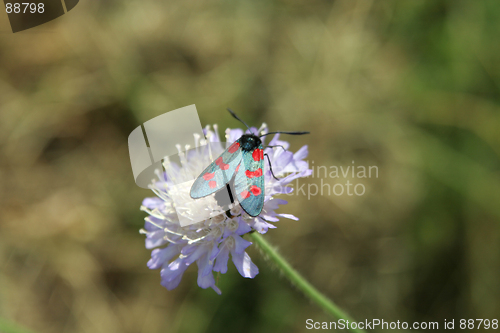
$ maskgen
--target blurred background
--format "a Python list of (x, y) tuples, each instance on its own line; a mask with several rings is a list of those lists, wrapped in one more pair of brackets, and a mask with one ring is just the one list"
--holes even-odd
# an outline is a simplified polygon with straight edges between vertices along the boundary
[[(146, 267), (150, 255), (139, 232), (146, 214), (138, 210), (143, 198), (154, 194), (135, 185), (128, 155), (127, 136), (137, 125), (165, 112), (195, 103), (203, 125), (218, 123), (220, 129), (241, 127), (224, 109), (230, 106), (251, 125), (268, 124), (271, 130), (311, 130), (310, 136), (287, 137), (294, 152), (307, 143), (314, 166), (378, 166), (378, 177), (349, 180), (366, 186), (365, 195), (290, 196), (280, 212), (298, 215), (300, 221), (282, 220), (264, 236), (312, 283), (357, 320), (378, 318), (388, 321), (438, 321), (477, 318), (500, 319), (500, 158), (500, 43), (500, 7), (497, 1), (438, 0), (398, 1), (344, 0), (202, 1), (109, 0), (80, 2), (71, 12), (47, 24), (12, 35), (5, 14), (0, 41), (0, 317), (36, 332), (306, 332), (305, 319), (332, 320), (266, 263), (254, 245), (248, 251), (261, 271), (254, 280), (241, 278), (231, 263), (228, 273), (219, 277), (222, 295), (197, 287), (195, 266), (188, 270), (178, 288), (169, 292), (160, 285), (160, 274)], [(346, 178), (303, 178), (300, 184), (345, 183)]]

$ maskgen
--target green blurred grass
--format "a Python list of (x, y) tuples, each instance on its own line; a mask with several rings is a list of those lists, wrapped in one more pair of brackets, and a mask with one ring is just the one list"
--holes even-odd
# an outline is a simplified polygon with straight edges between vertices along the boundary
[[(308, 143), (314, 165), (378, 165), (380, 178), (362, 180), (368, 190), (363, 197), (325, 196), (310, 199), (294, 196), (282, 211), (296, 214), (301, 221), (282, 221), (266, 236), (311, 282), (359, 320), (375, 318), (412, 321), (498, 317), (500, 313), (498, 271), (500, 262), (499, 235), (499, 55), (500, 9), (496, 1), (310, 1), (211, 1), (204, 2), (142, 1), (81, 3), (71, 12), (36, 31), (0, 36), (0, 315), (38, 332), (304, 332), (306, 319), (331, 320), (271, 269), (254, 248), (249, 251), (261, 270), (255, 280), (242, 279), (233, 268), (219, 278), (222, 296), (196, 287), (196, 272), (190, 269), (177, 290), (169, 292), (159, 285), (159, 272), (147, 270), (148, 253), (138, 232), (145, 214), (138, 210), (142, 198), (152, 194), (134, 186), (127, 150), (127, 134), (140, 123), (166, 111), (196, 103), (203, 124), (218, 123), (221, 129), (240, 126), (224, 111), (229, 105), (250, 124), (265, 122), (275, 130), (311, 130), (310, 137), (289, 137), (293, 151)], [(304, 183), (319, 183), (319, 179), (305, 179)], [(342, 180), (324, 179), (332, 185)]]

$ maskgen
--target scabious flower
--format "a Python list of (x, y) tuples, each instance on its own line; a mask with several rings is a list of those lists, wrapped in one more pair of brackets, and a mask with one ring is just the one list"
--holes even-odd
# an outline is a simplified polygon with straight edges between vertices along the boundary
[[(148, 265), (149, 269), (161, 269), (161, 284), (169, 290), (176, 288), (179, 284), (185, 271), (191, 264), (196, 263), (198, 268), (198, 285), (205, 289), (210, 287), (220, 294), (220, 290), (215, 283), (213, 272), (226, 273), (229, 256), (240, 274), (247, 278), (253, 278), (260, 272), (245, 250), (252, 244), (241, 236), (254, 230), (262, 234), (277, 226), (272, 223), (279, 221), (279, 217), (298, 220), (294, 215), (275, 212), (279, 206), (288, 202), (274, 197), (279, 194), (287, 194), (293, 191), (290, 183), (295, 179), (308, 176), (312, 173), (304, 159), (308, 155), (307, 146), (304, 146), (295, 153), (288, 151), (289, 143), (279, 139), (279, 134), (275, 135), (269, 144), (271, 146), (283, 146), (274, 148), (268, 147), (263, 151), (269, 155), (274, 174), (280, 179), (275, 180), (267, 166), (265, 173), (265, 197), (263, 210), (259, 216), (252, 217), (245, 213), (238, 204), (230, 210), (231, 218), (222, 210), (216, 199), (212, 196), (194, 200), (190, 198), (189, 192), (190, 188), (180, 185), (196, 178), (212, 160), (214, 150), (222, 152), (223, 148), (217, 132), (217, 126), (213, 125), (214, 132), (208, 126), (203, 130), (209, 144), (195, 135), (196, 148), (187, 150), (186, 154), (179, 149), (180, 164), (171, 162), (168, 158), (164, 159), (164, 172), (157, 171), (158, 180), (154, 180), (150, 187), (157, 197), (145, 198), (140, 209), (150, 214), (145, 219), (145, 227), (141, 231), (146, 237), (146, 249), (153, 249)], [(237, 140), (244, 132), (240, 129), (226, 129), (226, 141), (231, 143)], [(186, 226), (180, 226), (179, 212), (185, 218), (197, 222)], [(252, 128), (252, 132), (267, 133), (267, 127), (264, 123), (260, 129)]]

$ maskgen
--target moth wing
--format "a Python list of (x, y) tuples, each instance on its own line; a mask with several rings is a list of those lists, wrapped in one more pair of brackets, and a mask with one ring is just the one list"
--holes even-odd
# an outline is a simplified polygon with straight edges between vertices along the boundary
[(240, 148), (239, 139), (229, 147), (200, 174), (191, 187), (190, 194), (191, 198), (196, 199), (207, 196), (219, 190), (223, 187), (230, 181), (234, 174), (236, 169), (240, 163), (242, 158), (242, 152)]
[[(244, 211), (251, 216), (255, 216), (259, 215), (263, 207), (265, 194), (264, 193), (264, 162), (262, 153), (263, 147), (259, 145), (260, 154), (256, 154), (253, 152), (242, 152), (242, 162), (236, 173), (234, 184), (234, 191), (239, 202)], [(255, 160), (254, 156), (259, 156), (258, 160)]]

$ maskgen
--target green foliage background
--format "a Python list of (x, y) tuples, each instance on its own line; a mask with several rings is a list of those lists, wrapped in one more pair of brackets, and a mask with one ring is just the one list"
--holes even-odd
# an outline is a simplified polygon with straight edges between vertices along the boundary
[[(142, 199), (153, 194), (134, 185), (127, 149), (127, 135), (139, 124), (169, 110), (196, 103), (203, 125), (218, 123), (221, 129), (240, 126), (224, 110), (231, 106), (250, 124), (266, 123), (274, 130), (311, 130), (309, 137), (289, 137), (293, 151), (308, 143), (311, 163), (328, 166), (377, 165), (379, 178), (350, 180), (367, 188), (364, 196), (291, 196), (281, 211), (295, 214), (301, 221), (283, 220), (265, 236), (312, 283), (358, 320), (378, 318), (388, 321), (436, 321), (500, 317), (500, 174), (500, 42), (500, 7), (498, 1), (437, 0), (397, 1), (204, 0), (81, 1), (73, 11), (50, 23), (18, 34), (0, 33), (0, 316), (37, 332), (306, 332), (305, 319), (320, 321), (331, 319), (272, 270), (255, 248), (249, 250), (261, 272), (254, 280), (242, 279), (233, 267), (219, 278), (222, 296), (196, 286), (196, 269), (189, 269), (178, 289), (169, 292), (160, 286), (160, 274), (145, 267), (150, 254), (139, 232), (145, 215), (138, 210)], [(320, 185), (320, 178), (307, 178), (302, 183)], [(345, 179), (325, 179), (324, 184), (345, 183)], [(2, 27), (9, 31), (5, 16)]]

